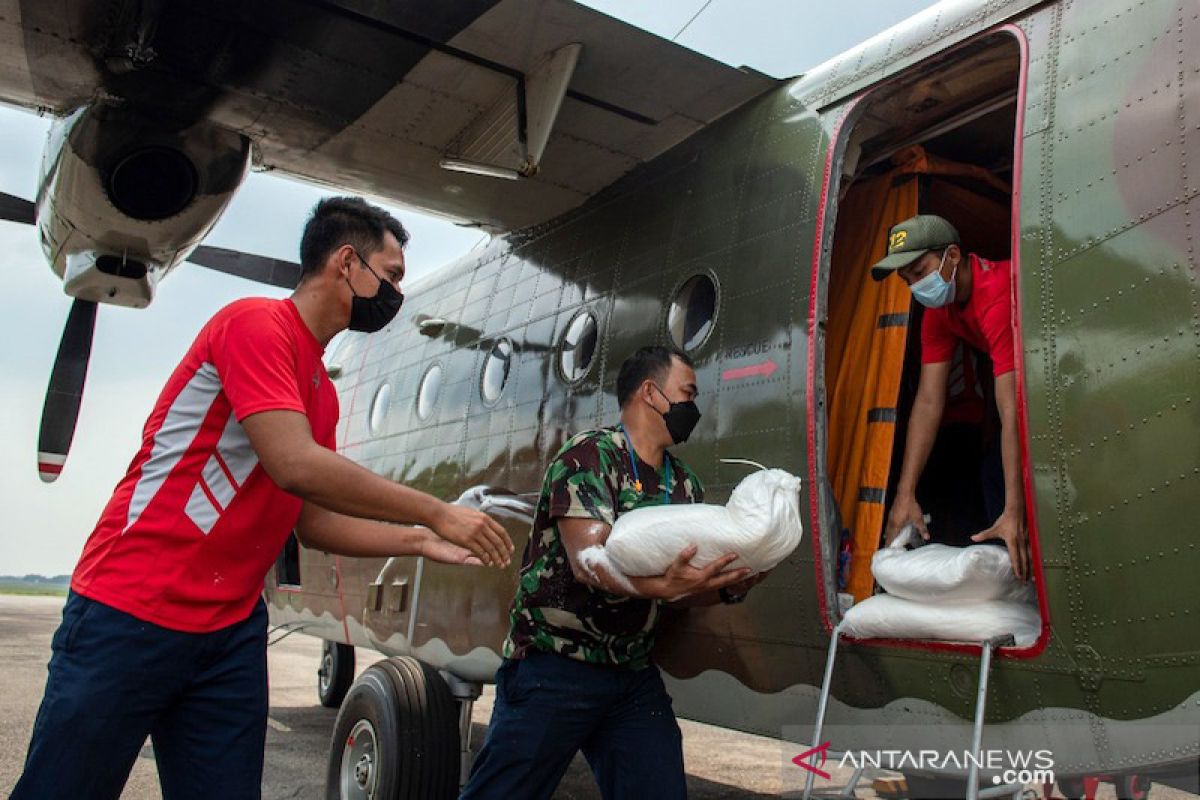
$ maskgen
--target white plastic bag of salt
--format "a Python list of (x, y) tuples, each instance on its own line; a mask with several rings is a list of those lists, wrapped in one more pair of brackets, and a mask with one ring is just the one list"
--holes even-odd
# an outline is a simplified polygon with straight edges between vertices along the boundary
[(1010, 557), (1005, 548), (987, 544), (976, 544), (965, 547), (953, 547), (933, 542), (909, 551), (895, 546), (880, 548), (872, 558), (872, 572), (879, 585), (891, 595), (924, 602), (953, 601), (957, 602), (1005, 600), (1032, 602), (1035, 597), (1033, 584), (1019, 582), (1013, 573)]
[(904, 546), (918, 537), (907, 529), (889, 546), (876, 551), (872, 559), (872, 574), (887, 593), (874, 595), (844, 611), (841, 632), (856, 638), (908, 638), (973, 642), (1012, 633), (1019, 648), (1032, 644), (1042, 631), (1034, 586), (1016, 580), (1006, 548), (983, 544), (959, 548), (930, 543), (910, 550)]
[(865, 639), (876, 638), (917, 639), (966, 642), (979, 642), (1005, 634), (1012, 634), (1018, 647), (1027, 647), (1037, 640), (1041, 630), (1041, 623), (1037, 606), (1032, 603), (1003, 600), (952, 602), (923, 602), (887, 594), (878, 594), (856, 604), (845, 613), (840, 630), (848, 636)]
[(727, 505), (685, 504), (642, 507), (619, 516), (603, 548), (614, 566), (628, 576), (661, 575), (687, 546), (694, 543), (698, 549), (691, 566), (701, 568), (730, 552), (740, 556), (729, 568), (749, 567), (754, 574), (773, 568), (791, 553), (800, 543), (803, 531), (800, 513), (800, 479), (780, 469), (766, 469), (755, 473), (742, 480), (733, 491)]

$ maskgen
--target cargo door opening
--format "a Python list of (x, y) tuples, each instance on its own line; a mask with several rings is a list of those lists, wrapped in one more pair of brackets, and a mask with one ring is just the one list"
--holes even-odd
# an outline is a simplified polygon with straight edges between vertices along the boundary
[[(916, 214), (938, 214), (958, 228), (962, 250), (992, 262), (1011, 258), (1015, 138), (1022, 51), (1012, 35), (996, 34), (961, 47), (872, 91), (856, 106), (841, 135), (842, 157), (833, 163), (841, 176), (835, 187), (838, 203), (828, 277), (823, 369), (826, 421), (823, 454), (827, 478), (827, 501), (839, 523), (821, 531), (826, 591), (837, 591), (839, 607), (865, 599), (875, 591), (870, 560), (883, 542), (885, 523), (900, 475), (909, 420), (921, 370), (922, 308), (900, 277), (874, 282), (868, 268), (886, 254), (888, 228)], [(951, 359), (951, 379), (938, 437), (918, 484), (917, 499), (931, 519), (933, 539), (952, 545), (968, 545), (970, 536), (990, 526), (986, 473), (999, 468), (999, 487), (1003, 493), (1003, 465), (992, 455), (999, 452), (1000, 423), (993, 394), (992, 366), (983, 352), (961, 344)]]

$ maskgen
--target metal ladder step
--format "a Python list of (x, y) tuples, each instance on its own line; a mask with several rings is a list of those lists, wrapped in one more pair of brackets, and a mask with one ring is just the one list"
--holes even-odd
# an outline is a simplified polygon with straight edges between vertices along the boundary
[[(982, 647), (978, 685), (970, 753), (978, 755), (981, 749), (985, 714), (988, 682), (993, 653), (996, 648), (1014, 645), (1015, 641), (1010, 633), (981, 642)], [(830, 694), (836, 655), (842, 631), (840, 623), (832, 632), (813, 733), (812, 747), (814, 751), (819, 747)], [(979, 758), (973, 758), (969, 764), (965, 797), (969, 800), (985, 800), (989, 798), (1015, 796), (1023, 787), (1016, 784), (990, 787), (981, 790), (979, 786)], [(856, 770), (849, 784), (840, 790), (839, 797), (852, 797), (856, 786), (862, 775), (862, 768)], [(810, 800), (813, 796), (814, 771), (808, 770), (802, 800)]]

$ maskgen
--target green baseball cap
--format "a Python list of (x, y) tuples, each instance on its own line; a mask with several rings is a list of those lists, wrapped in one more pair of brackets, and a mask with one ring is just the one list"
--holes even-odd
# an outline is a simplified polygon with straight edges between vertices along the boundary
[(887, 255), (871, 267), (871, 275), (877, 281), (882, 280), (896, 270), (906, 266), (931, 250), (937, 250), (959, 242), (959, 235), (955, 228), (944, 218), (934, 215), (917, 215), (895, 225), (889, 230)]

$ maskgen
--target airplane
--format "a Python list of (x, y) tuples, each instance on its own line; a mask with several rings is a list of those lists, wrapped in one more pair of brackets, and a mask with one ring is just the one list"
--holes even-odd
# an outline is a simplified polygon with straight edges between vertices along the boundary
[[(1051, 748), (1060, 791), (1077, 798), (1098, 775), (1115, 783), (1119, 797), (1144, 796), (1151, 781), (1194, 788), (1200, 754), (1200, 638), (1193, 580), (1200, 558), (1192, 528), (1200, 510), (1200, 272), (1195, 244), (1200, 142), (1200, 14), (1191, 0), (946, 0), (798, 77), (782, 80), (719, 63), (568, 0), (485, 0), (357, 5), (343, 0), (297, 0), (262, 4), (44, 3), (2, 0), (0, 99), (57, 116), (35, 210), (9, 202), (7, 216), (37, 223), (53, 267), (80, 302), (149, 303), (158, 280), (195, 250), (251, 164), (453, 218), (495, 234), (491, 243), (410, 287), (400, 316), (376, 335), (348, 335), (328, 359), (343, 411), (337, 434), (342, 453), (392, 479), (497, 513), (520, 548), (528, 536), (528, 503), (550, 458), (571, 433), (615, 421), (614, 371), (626, 355), (647, 342), (672, 342), (694, 357), (705, 420), (679, 451), (719, 503), (745, 474), (747, 459), (802, 475), (807, 541), (739, 606), (682, 611), (664, 624), (656, 656), (679, 716), (779, 738), (825, 757), (919, 733), (941, 748), (966, 748), (977, 709), (985, 709), (988, 748)], [(844, 608), (872, 594), (869, 566), (896, 481), (919, 356), (919, 310), (898, 280), (874, 284), (865, 276), (891, 225), (919, 211), (946, 215), (983, 258), (1012, 258), (1024, 486), (1041, 629), (1035, 641), (990, 649), (975, 643), (889, 639), (836, 642)], [(264, 585), (274, 625), (326, 641), (317, 683), (322, 702), (340, 708), (329, 759), (329, 797), (451, 797), (470, 761), (470, 706), (496, 669), (518, 571), (455, 569), (415, 559), (348, 559), (310, 550), (291, 540)], [(954, 369), (963, 393), (989, 394), (976, 354), (961, 353)], [(912, 771), (909, 791), (962, 791), (964, 778)], [(81, 305), (62, 347), (76, 363), (93, 313)], [(353, 646), (372, 648), (387, 657), (354, 682)], [(944, 475), (975, 470), (968, 447), (935, 466)], [(933, 525), (977, 512), (933, 499)], [(225, 267), (245, 275), (253, 258), (223, 253)], [(820, 710), (831, 745), (809, 742)]]

